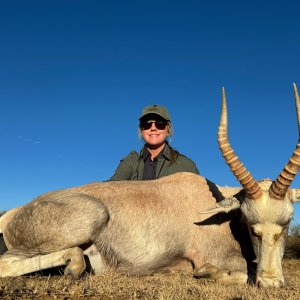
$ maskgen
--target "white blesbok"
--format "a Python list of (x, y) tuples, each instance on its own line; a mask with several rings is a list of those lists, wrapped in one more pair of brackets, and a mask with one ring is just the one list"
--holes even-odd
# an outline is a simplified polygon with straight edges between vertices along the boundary
[[(223, 89), (222, 109), (218, 138), (220, 148), (225, 159), (231, 170), (241, 184), (243, 188), (220, 187), (201, 176), (189, 173), (179, 173), (152, 181), (99, 182), (44, 194), (25, 205), (9, 212), (0, 218), (0, 226), (8, 251), (0, 257), (0, 276), (16, 276), (57, 266), (67, 265), (64, 273), (78, 277), (86, 267), (85, 252), (90, 258), (89, 262), (97, 274), (112, 268), (132, 274), (145, 274), (182, 266), (181, 262), (189, 262), (192, 266), (196, 277), (210, 277), (223, 282), (245, 283), (253, 270), (253, 260), (257, 262), (256, 283), (260, 286), (282, 286), (284, 282), (281, 263), (284, 251), (284, 240), (293, 212), (293, 202), (299, 201), (298, 190), (289, 187), (300, 166), (300, 156), (299, 143), (288, 163), (275, 181), (266, 180), (256, 181), (239, 160), (229, 144), (227, 130), (227, 113), (225, 93)], [(298, 123), (300, 125), (300, 102), (296, 87), (294, 84)], [(251, 252), (253, 244), (255, 255)]]

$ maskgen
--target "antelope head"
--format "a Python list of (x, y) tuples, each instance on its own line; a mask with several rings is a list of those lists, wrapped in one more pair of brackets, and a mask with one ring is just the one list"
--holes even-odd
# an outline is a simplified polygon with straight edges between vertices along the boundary
[[(269, 286), (280, 287), (284, 285), (284, 279), (282, 269), (282, 260), (284, 252), (284, 243), (290, 221), (293, 215), (293, 202), (299, 201), (300, 190), (289, 188), (300, 167), (300, 142), (299, 140), (296, 148), (291, 157), (275, 181), (263, 180), (258, 182), (244, 166), (230, 145), (228, 138), (227, 109), (225, 91), (223, 87), (222, 96), (222, 110), (218, 133), (218, 143), (223, 156), (230, 169), (242, 186), (245, 192), (245, 197), (240, 202), (234, 198), (222, 200), (216, 208), (211, 209), (210, 212), (223, 211), (227, 211), (240, 208), (243, 215), (244, 219), (248, 226), (256, 256), (257, 266), (256, 285), (265, 287)], [(296, 86), (294, 83), (294, 90), (298, 121), (298, 128), (300, 133), (300, 101)]]

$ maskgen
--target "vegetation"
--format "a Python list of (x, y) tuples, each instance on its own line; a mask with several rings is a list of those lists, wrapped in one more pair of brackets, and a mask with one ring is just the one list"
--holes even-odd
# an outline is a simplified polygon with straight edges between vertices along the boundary
[(289, 231), (289, 235), (294, 236), (300, 236), (300, 224), (293, 224), (291, 225), (290, 226)]

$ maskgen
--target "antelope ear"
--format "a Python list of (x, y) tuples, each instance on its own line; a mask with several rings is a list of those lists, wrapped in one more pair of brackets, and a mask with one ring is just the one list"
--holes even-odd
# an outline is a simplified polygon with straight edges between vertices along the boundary
[(210, 208), (204, 211), (199, 212), (199, 214), (216, 213), (221, 212), (225, 212), (227, 213), (233, 210), (239, 209), (241, 204), (240, 203), (236, 198), (232, 196), (233, 197), (226, 198), (218, 203), (215, 207)]
[(291, 200), (294, 202), (300, 202), (300, 189), (292, 189), (292, 196)]

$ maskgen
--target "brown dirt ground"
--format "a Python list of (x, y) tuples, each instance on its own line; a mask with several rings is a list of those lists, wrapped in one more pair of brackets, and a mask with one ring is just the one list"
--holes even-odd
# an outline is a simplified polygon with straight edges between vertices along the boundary
[(300, 238), (288, 238), (286, 255), (283, 263), (283, 267), (286, 283), (285, 287), (281, 288), (270, 288), (266, 289), (247, 284), (237, 285), (227, 285), (213, 282), (207, 279), (193, 279), (191, 271), (175, 271), (157, 274), (149, 276), (131, 276), (121, 275), (115, 272), (109, 272), (104, 275), (94, 276), (87, 275), (79, 279), (74, 280), (60, 276), (23, 276), (16, 278), (0, 278), (0, 299), (101, 299), (105, 300), (112, 299), (178, 299), (204, 299), (219, 300), (224, 299), (239, 300), (277, 299), (292, 300), (300, 300), (300, 255)]

